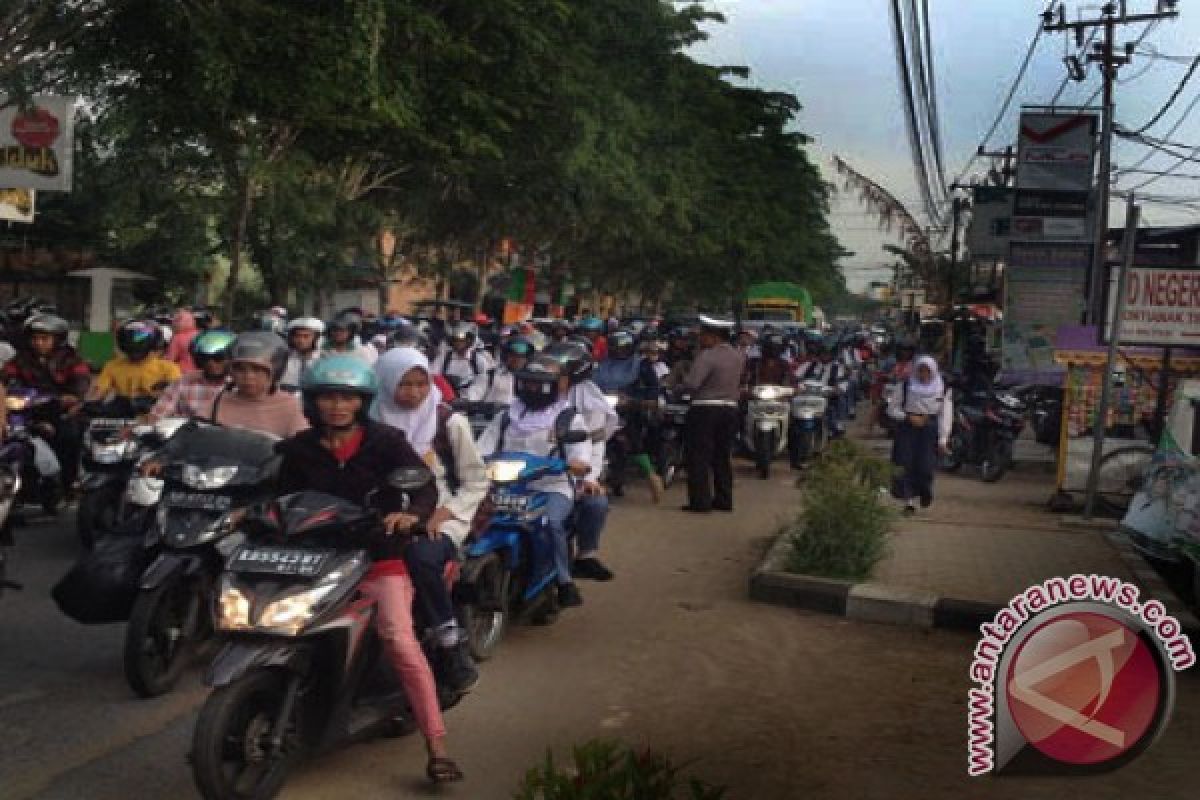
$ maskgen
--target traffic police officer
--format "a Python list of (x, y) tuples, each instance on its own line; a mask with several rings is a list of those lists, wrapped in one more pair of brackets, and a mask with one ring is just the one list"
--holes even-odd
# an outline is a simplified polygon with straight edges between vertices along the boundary
[(700, 315), (699, 351), (683, 383), (682, 390), (692, 396), (685, 432), (688, 478), (688, 503), (683, 510), (704, 513), (712, 510), (733, 511), (732, 447), (737, 428), (740, 381), (744, 367), (744, 356), (729, 343), (733, 323)]

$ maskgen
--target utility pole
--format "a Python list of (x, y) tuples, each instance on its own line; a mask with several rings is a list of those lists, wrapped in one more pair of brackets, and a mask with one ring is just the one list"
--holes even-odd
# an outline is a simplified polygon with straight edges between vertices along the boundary
[(1177, 0), (1157, 0), (1155, 13), (1128, 14), (1128, 0), (1106, 3), (1101, 10), (1101, 17), (1070, 22), (1066, 18), (1065, 5), (1061, 3), (1055, 8), (1042, 13), (1043, 29), (1047, 32), (1073, 31), (1080, 47), (1084, 41), (1084, 31), (1099, 27), (1104, 29), (1104, 40), (1093, 45), (1093, 52), (1088, 54), (1087, 61), (1099, 64), (1103, 81), (1103, 99), (1097, 203), (1093, 249), (1088, 282), (1087, 321), (1095, 326), (1101, 324), (1104, 312), (1101, 301), (1104, 277), (1105, 253), (1109, 212), (1111, 177), (1111, 157), (1114, 111), (1114, 88), (1119, 68), (1130, 63), (1133, 52), (1133, 44), (1126, 44), (1123, 56), (1116, 53), (1115, 38), (1117, 26), (1141, 22), (1149, 23), (1178, 16)]
[(1015, 156), (1014, 147), (1010, 145), (1005, 147), (1003, 151), (987, 151), (981, 145), (977, 150), (977, 156), (1003, 159), (1003, 165), (999, 170), (993, 169), (989, 170), (989, 176), (994, 184), (999, 187), (1005, 187), (1009, 186), (1016, 171), (1014, 164)]
[(947, 302), (949, 307), (953, 312), (955, 287), (959, 253), (959, 238), (961, 219), (961, 215), (966, 202), (956, 193), (952, 200), (952, 227), (950, 257), (947, 279)]

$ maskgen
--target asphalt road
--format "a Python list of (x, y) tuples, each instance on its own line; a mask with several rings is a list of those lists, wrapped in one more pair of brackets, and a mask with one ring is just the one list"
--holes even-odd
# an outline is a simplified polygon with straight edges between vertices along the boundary
[[(779, 520), (792, 512), (798, 495), (785, 468), (763, 483), (740, 467), (736, 514), (696, 516), (677, 511), (683, 492), (675, 488), (661, 507), (652, 506), (640, 485), (616, 504), (605, 547), (617, 581), (584, 586), (586, 604), (547, 628), (515, 628), (495, 659), (484, 666), (481, 686), (447, 717), (453, 752), (468, 776), (462, 784), (433, 791), (423, 782), (424, 751), (417, 737), (358, 745), (303, 765), (281, 795), (296, 799), (442, 796), (483, 800), (510, 799), (524, 772), (553, 749), (558, 755), (592, 737), (615, 738), (664, 750), (700, 777), (728, 786), (730, 799), (842, 797), (867, 798), (1059, 798), (1067, 790), (1097, 797), (1185, 797), (1194, 785), (1194, 744), (1200, 731), (1197, 682), (1183, 677), (1174, 720), (1163, 739), (1148, 754), (1118, 774), (1064, 782), (1054, 779), (968, 781), (965, 775), (965, 703), (972, 636), (853, 623), (837, 618), (753, 604), (746, 599), (746, 580)], [(68, 516), (19, 529), (11, 572), (27, 589), (0, 597), (0, 800), (196, 797), (185, 758), (197, 709), (205, 694), (198, 668), (173, 695), (149, 701), (134, 697), (121, 676), (122, 625), (83, 627), (59, 614), (48, 593), (78, 552)]]

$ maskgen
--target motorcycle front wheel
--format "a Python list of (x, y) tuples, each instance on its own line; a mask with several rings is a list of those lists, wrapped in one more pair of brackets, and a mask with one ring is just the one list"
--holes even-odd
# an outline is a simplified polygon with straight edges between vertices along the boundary
[(493, 656), (507, 629), (509, 613), (509, 594), (511, 583), (511, 575), (499, 554), (491, 553), (480, 559), (469, 561), (464, 568), (462, 580), (475, 586), (477, 596), (473, 602), (462, 607), (463, 626), (468, 636), (468, 643), (473, 659), (484, 662)]
[(193, 737), (191, 758), (194, 780), (202, 796), (208, 800), (266, 800), (277, 794), (299, 754), (299, 745), (291, 721), (280, 752), (272, 754), (270, 740), (287, 692), (283, 673), (271, 670), (259, 670), (250, 673), (233, 683), (215, 690), (208, 698), (201, 710)]
[(673, 484), (678, 475), (678, 466), (679, 460), (677, 452), (677, 446), (672, 442), (668, 441), (663, 443), (660, 447), (657, 461), (658, 471), (665, 488), (670, 488)]
[(191, 582), (176, 578), (163, 583), (153, 589), (141, 591), (135, 601), (127, 627), (124, 650), (124, 669), (127, 682), (140, 697), (154, 697), (170, 691), (178, 681), (196, 647), (199, 628), (201, 594)]
[(774, 453), (775, 447), (771, 436), (763, 433), (757, 435), (755, 442), (755, 449), (756, 471), (759, 478), (765, 480), (769, 478), (771, 463)]
[(980, 465), (980, 477), (985, 482), (996, 482), (1005, 474), (1012, 464), (1013, 460), (1013, 445), (1011, 441), (1001, 437), (997, 437), (989, 451), (985, 456)]

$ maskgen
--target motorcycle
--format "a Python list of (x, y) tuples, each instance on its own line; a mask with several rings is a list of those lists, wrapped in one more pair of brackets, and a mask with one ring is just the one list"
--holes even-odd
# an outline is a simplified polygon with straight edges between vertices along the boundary
[(957, 471), (964, 464), (978, 465), (981, 479), (986, 482), (997, 482), (1013, 464), (1014, 441), (1020, 436), (1025, 424), (1025, 407), (1016, 396), (1003, 392), (978, 392), (970, 395), (962, 402), (956, 404), (953, 425), (946, 452), (941, 459), (942, 468), (950, 472)]
[(212, 636), (206, 609), (210, 606), (235, 522), (247, 507), (270, 497), (279, 460), (274, 448), (276, 439), (269, 435), (193, 421), (180, 428), (174, 447), (181, 456), (162, 466), (161, 499), (144, 545), (158, 554), (143, 573), (126, 630), (124, 646), (124, 671), (128, 683), (139, 696), (150, 697), (170, 691), (199, 647)]
[(752, 387), (744, 419), (743, 444), (754, 458), (758, 477), (762, 479), (769, 478), (771, 462), (784, 451), (788, 443), (788, 429), (790, 414), (789, 402), (795, 391), (788, 387), (763, 384)]
[(19, 492), (21, 480), (19, 471), (8, 464), (0, 464), (0, 516), (3, 520), (0, 524), (0, 595), (6, 589), (19, 590), (23, 588), (21, 584), (7, 578), (7, 550), (15, 544), (12, 535), (12, 521), (9, 513)]
[(661, 409), (658, 430), (658, 442), (656, 466), (665, 488), (672, 486), (686, 462), (685, 437), (686, 420), (690, 405), (690, 398), (685, 396), (665, 403)]
[[(527, 619), (539, 624), (551, 623), (557, 617), (558, 607), (555, 580), (554, 543), (542, 522), (542, 505), (537, 490), (530, 485), (541, 478), (566, 474), (568, 468), (564, 458), (535, 456), (516, 452), (502, 452), (488, 458), (488, 476), (493, 486), (489, 499), (494, 512), (487, 528), (465, 544), (465, 561), (457, 591), (463, 625), (473, 657), (479, 661), (490, 659), (512, 621)], [(561, 430), (557, 433), (560, 445), (586, 440), (585, 433)]]
[[(248, 514), (237, 536), (246, 538), (230, 552), (215, 595), (214, 620), (225, 642), (210, 668), (207, 681), (213, 690), (199, 713), (190, 754), (194, 779), (203, 797), (212, 800), (273, 797), (300, 759), (346, 744), (380, 736), (405, 734), (413, 729), (411, 709), (383, 653), (373, 622), (377, 612), (375, 601), (356, 592), (372, 563), (368, 548), (380, 533), (380, 514), (324, 493), (306, 491), (277, 499), (261, 514)], [(413, 491), (432, 479), (427, 469), (399, 469), (387, 478), (392, 488)], [(452, 707), (463, 697), (437, 685), (441, 707)], [(434, 661), (434, 636), (421, 638), (427, 657)]]
[(76, 515), (76, 529), (81, 543), (89, 549), (97, 536), (105, 532), (136, 532), (144, 518), (130, 519), (125, 513), (130, 510), (122, 501), (136, 464), (147, 448), (161, 445), (155, 432), (141, 427), (137, 435), (128, 435), (138, 425), (137, 417), (149, 411), (155, 401), (151, 397), (132, 400), (119, 398), (111, 401), (85, 403), (82, 412), (91, 418), (84, 432), (81, 450), (80, 495)]
[(824, 450), (826, 438), (825, 420), (829, 403), (835, 394), (835, 390), (821, 382), (808, 380), (803, 382), (791, 401), (791, 418), (788, 430), (788, 443), (790, 462), (793, 469), (800, 469), (808, 460)]
[(39, 505), (47, 516), (56, 516), (63, 496), (60, 465), (42, 430), (43, 420), (50, 418), (59, 410), (57, 396), (35, 389), (14, 387), (7, 390), (7, 434), (0, 448), (0, 464), (5, 465), (19, 477), (14, 499), (3, 510), (5, 525), (14, 505), (31, 504)]

